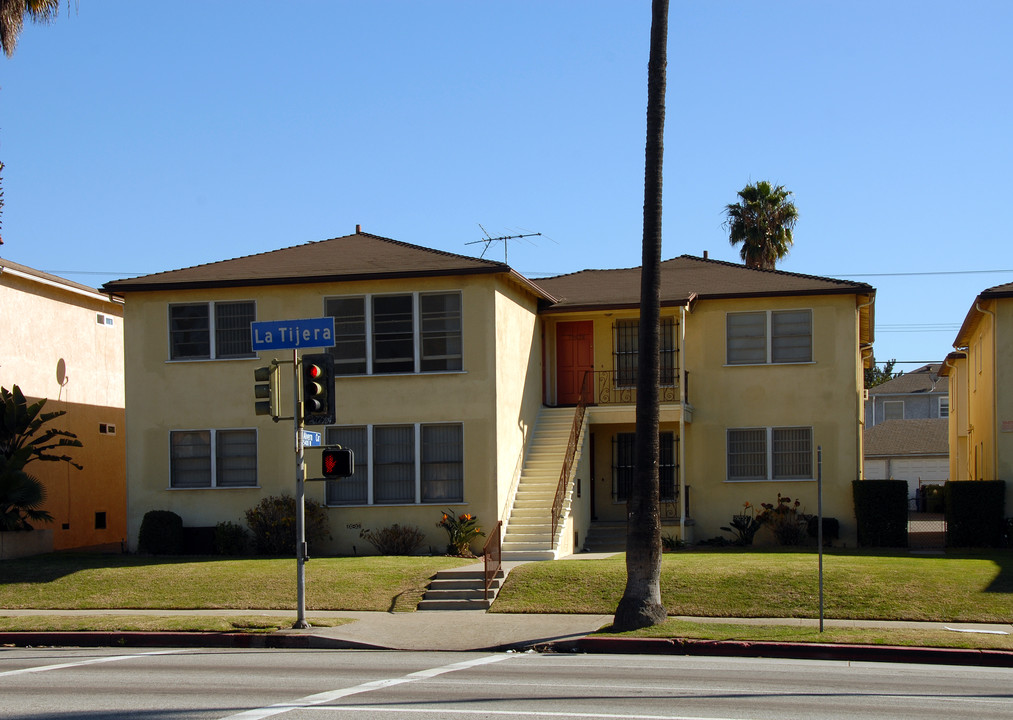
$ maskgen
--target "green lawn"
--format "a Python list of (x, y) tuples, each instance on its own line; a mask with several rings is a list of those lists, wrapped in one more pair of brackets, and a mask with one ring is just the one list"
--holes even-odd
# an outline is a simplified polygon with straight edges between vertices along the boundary
[[(0, 562), (0, 608), (81, 609), (296, 609), (296, 563), (294, 559), (261, 558), (237, 559), (175, 558), (59, 553), (44, 556)], [(470, 564), (476, 561), (449, 557), (358, 557), (350, 558), (314, 558), (305, 565), (307, 610), (414, 610), (432, 576), (441, 569)]]
[[(824, 556), (824, 597), (826, 618), (985, 622), (1013, 623), (1013, 551), (998, 551), (940, 556), (912, 556), (900, 550), (895, 556), (855, 551), (835, 551)], [(667, 552), (663, 557), (661, 593), (669, 614), (712, 617), (767, 617), (818, 618), (818, 560), (815, 552), (713, 551)], [(492, 610), (499, 612), (544, 612), (613, 613), (625, 586), (625, 559), (622, 555), (603, 560), (566, 560), (522, 565), (512, 571)]]

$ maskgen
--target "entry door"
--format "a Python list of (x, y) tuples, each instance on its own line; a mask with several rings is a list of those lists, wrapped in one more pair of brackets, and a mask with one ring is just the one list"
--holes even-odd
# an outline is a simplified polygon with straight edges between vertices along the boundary
[(581, 385), (585, 372), (593, 370), (593, 321), (581, 321), (579, 322), (562, 322), (557, 325), (556, 341), (557, 357), (557, 404), (562, 405), (573, 405), (578, 403)]

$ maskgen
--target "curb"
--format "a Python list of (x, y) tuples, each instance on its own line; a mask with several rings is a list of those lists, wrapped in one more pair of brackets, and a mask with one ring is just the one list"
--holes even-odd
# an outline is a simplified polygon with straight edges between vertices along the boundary
[(978, 649), (915, 647), (880, 645), (864, 645), (693, 640), (673, 638), (604, 638), (588, 636), (574, 640), (535, 646), (540, 652), (572, 652), (626, 654), (643, 654), (827, 660), (957, 665), (1011, 668), (1013, 664), (1013, 651)]
[(279, 649), (358, 649), (381, 650), (385, 647), (309, 634), (264, 633), (141, 632), (0, 632), (0, 646), (31, 647), (50, 646), (101, 647), (192, 647), (254, 649), (266, 648)]

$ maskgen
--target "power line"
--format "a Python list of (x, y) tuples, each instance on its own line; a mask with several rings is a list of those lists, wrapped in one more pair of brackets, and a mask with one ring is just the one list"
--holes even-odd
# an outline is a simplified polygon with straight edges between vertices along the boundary
[(894, 277), (917, 276), (934, 276), (957, 275), (985, 274), (998, 273), (1013, 273), (1013, 270), (974, 270), (952, 271), (901, 272), (897, 273), (834, 273), (840, 277), (850, 278), (863, 277)]

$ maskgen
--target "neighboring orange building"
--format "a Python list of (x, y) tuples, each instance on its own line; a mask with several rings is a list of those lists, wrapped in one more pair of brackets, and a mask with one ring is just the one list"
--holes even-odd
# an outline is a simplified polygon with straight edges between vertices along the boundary
[(84, 446), (66, 450), (83, 469), (79, 470), (67, 463), (36, 462), (29, 466), (30, 472), (44, 482), (47, 492), (46, 508), (55, 521), (36, 527), (53, 531), (53, 549), (88, 548), (119, 549), (126, 536), (126, 512), (123, 337), (123, 304), (95, 289), (0, 258), (0, 333), (0, 385), (10, 390), (16, 383), (30, 401), (46, 398), (45, 411), (67, 411), (48, 426), (75, 433)]

